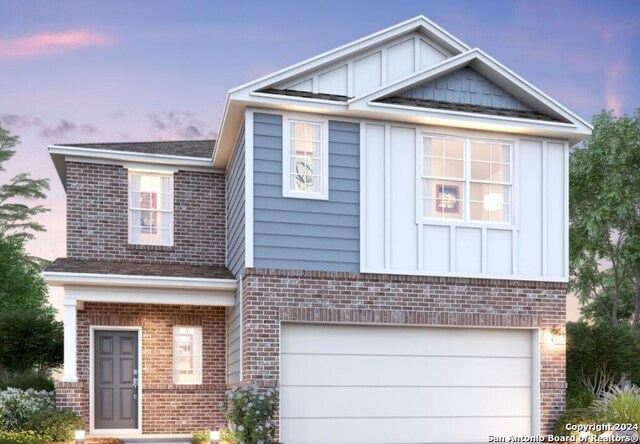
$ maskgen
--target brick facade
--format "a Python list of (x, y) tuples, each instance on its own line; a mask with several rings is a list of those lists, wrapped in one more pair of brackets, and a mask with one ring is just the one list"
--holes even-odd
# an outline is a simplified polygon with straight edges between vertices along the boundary
[(128, 170), (120, 166), (73, 162), (67, 162), (67, 257), (75, 259), (203, 265), (225, 265), (225, 175), (221, 173), (179, 171), (174, 174), (174, 247), (128, 245)]
[(551, 433), (557, 416), (565, 409), (565, 346), (550, 346), (545, 339), (545, 333), (551, 328), (564, 325), (566, 285), (557, 283), (479, 279), (293, 271), (249, 269), (242, 276), (243, 299), (242, 304), (243, 328), (243, 343), (242, 366), (244, 382), (277, 387), (280, 370), (279, 332), (281, 322), (294, 322), (443, 326), (459, 326), (540, 328), (541, 390), (541, 433)]
[[(59, 408), (70, 408), (81, 414), (88, 428), (89, 422), (89, 354), (90, 326), (121, 326), (142, 327), (142, 416), (142, 433), (190, 433), (197, 429), (209, 428), (216, 429), (225, 422), (219, 411), (218, 404), (224, 400), (225, 385), (226, 327), (224, 307), (125, 304), (121, 303), (85, 303), (84, 310), (79, 310), (77, 316), (78, 383), (59, 383), (56, 388), (56, 401)], [(173, 385), (172, 330), (173, 325), (198, 325), (203, 327), (203, 385)]]

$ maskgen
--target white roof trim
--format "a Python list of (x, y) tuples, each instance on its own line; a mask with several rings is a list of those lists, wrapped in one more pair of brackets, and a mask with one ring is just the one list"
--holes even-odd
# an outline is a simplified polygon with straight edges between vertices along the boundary
[(475, 48), (467, 52), (446, 60), (432, 67), (383, 87), (365, 96), (353, 99), (348, 102), (350, 109), (360, 109), (364, 106), (369, 105), (379, 106), (381, 104), (372, 102), (387, 95), (406, 90), (432, 79), (467, 65), (474, 61), (478, 61), (534, 99), (540, 102), (573, 123), (574, 127), (582, 126), (584, 130), (590, 131), (594, 128), (580, 117), (507, 68), (478, 48)]
[(234, 293), (237, 288), (238, 283), (236, 279), (221, 279), (186, 277), (173, 277), (155, 276), (88, 273), (64, 272), (44, 271), (43, 276), (49, 286), (101, 286), (124, 287), (163, 288), (164, 289), (182, 289), (206, 291), (220, 291)]
[(185, 166), (206, 167), (211, 168), (211, 158), (201, 158), (197, 157), (142, 153), (127, 151), (120, 151), (81, 147), (58, 145), (49, 145), (48, 149), (51, 155), (58, 155), (84, 157), (99, 159), (115, 159), (123, 161), (176, 165)]
[(229, 90), (225, 102), (223, 113), (218, 132), (218, 140), (213, 155), (213, 164), (219, 166), (222, 162), (219, 153), (224, 149), (226, 144), (233, 143), (236, 134), (226, 134), (234, 131), (233, 126), (226, 130), (232, 100), (251, 97), (250, 93), (258, 89), (298, 76), (322, 66), (327, 65), (339, 59), (344, 58), (402, 35), (421, 29), (427, 33), (433, 34), (459, 52), (469, 51), (470, 47), (459, 39), (422, 15), (415, 17), (318, 55), (277, 71)]
[(359, 51), (366, 47), (375, 45), (381, 42), (421, 28), (433, 33), (461, 52), (468, 51), (470, 47), (454, 36), (433, 22), (422, 15), (413, 18), (351, 42), (339, 47), (300, 62), (232, 89), (229, 92), (230, 94), (265, 82), (274, 83), (282, 81), (289, 77), (297, 76), (303, 72), (334, 61)]

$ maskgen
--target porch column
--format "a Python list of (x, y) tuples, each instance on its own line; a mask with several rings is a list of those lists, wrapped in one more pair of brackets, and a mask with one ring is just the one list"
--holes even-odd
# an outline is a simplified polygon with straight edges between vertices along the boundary
[(65, 299), (63, 303), (64, 344), (64, 355), (63, 382), (78, 382), (77, 371), (77, 309), (78, 301)]

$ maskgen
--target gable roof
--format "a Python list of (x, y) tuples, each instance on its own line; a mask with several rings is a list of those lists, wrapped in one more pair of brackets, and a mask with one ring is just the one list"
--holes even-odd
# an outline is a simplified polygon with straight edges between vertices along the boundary
[[(213, 155), (214, 167), (226, 168), (240, 131), (247, 107), (331, 115), (338, 117), (391, 120), (416, 124), (467, 128), (566, 139), (573, 145), (588, 136), (592, 129), (590, 124), (478, 48), (471, 48), (423, 16), (422, 15), (233, 89), (229, 91), (219, 132), (218, 143)], [(495, 103), (468, 103), (425, 97), (413, 97), (413, 101), (399, 99), (410, 90), (463, 69), (472, 70), (500, 91), (506, 105)], [(355, 77), (355, 61), (364, 60), (384, 48), (396, 47), (406, 40), (413, 38), (415, 43), (414, 69), (412, 73), (386, 78), (383, 73), (378, 87), (356, 89), (351, 83)], [(426, 38), (447, 53), (444, 59), (431, 59), (423, 67), (418, 40)], [(323, 75), (329, 76), (340, 71), (340, 83), (346, 81), (347, 86), (322, 87), (319, 83)], [(379, 60), (386, 60), (383, 53)]]

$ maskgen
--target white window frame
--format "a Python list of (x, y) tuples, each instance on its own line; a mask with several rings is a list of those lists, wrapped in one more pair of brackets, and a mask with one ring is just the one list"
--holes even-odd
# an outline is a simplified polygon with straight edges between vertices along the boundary
[[(284, 197), (323, 200), (328, 200), (329, 196), (329, 145), (328, 141), (329, 137), (329, 124), (328, 119), (304, 116), (288, 116), (283, 116), (282, 171), (282, 188)], [(290, 174), (291, 144), (290, 123), (297, 123), (318, 124), (321, 128), (320, 132), (321, 136), (320, 147), (321, 175), (321, 190), (318, 192), (306, 191), (296, 191), (291, 189)]]
[[(202, 326), (188, 325), (174, 325), (172, 331), (172, 365), (173, 383), (176, 385), (198, 385), (202, 384), (203, 362), (203, 330)], [(194, 329), (192, 351), (192, 364), (195, 376), (193, 381), (180, 381), (179, 367), (180, 357), (178, 350), (178, 345), (177, 336), (179, 335), (182, 328), (190, 328)]]
[[(172, 247), (174, 244), (175, 208), (174, 178), (172, 172), (167, 173), (161, 172), (152, 172), (141, 170), (128, 170), (128, 181), (127, 185), (128, 189), (127, 195), (128, 219), (128, 243), (131, 245), (142, 245), (157, 246)], [(133, 242), (133, 216), (133, 211), (149, 211), (149, 209), (140, 208), (131, 206), (132, 198), (131, 177), (132, 175), (143, 176), (168, 177), (170, 182), (170, 189), (169, 198), (171, 203), (170, 210), (155, 209), (157, 210), (153, 210), (159, 213), (171, 213), (169, 232), (169, 243), (155, 243)], [(161, 235), (159, 239), (163, 239)]]
[[(512, 140), (497, 139), (472, 136), (467, 136), (456, 134), (423, 132), (419, 132), (420, 146), (419, 150), (420, 156), (417, 165), (417, 185), (416, 192), (419, 215), (418, 219), (421, 223), (473, 226), (483, 226), (516, 229), (516, 203), (515, 150), (516, 141)], [(425, 175), (424, 166), (425, 146), (424, 137), (430, 137), (460, 140), (464, 141), (464, 176), (462, 180), (453, 178), (440, 180), (446, 180), (463, 182), (464, 190), (464, 198), (461, 203), (464, 207), (464, 217), (460, 219), (441, 217), (430, 217), (424, 215), (424, 195), (423, 180), (431, 178)], [(511, 194), (509, 222), (474, 220), (470, 219), (471, 201), (471, 183), (490, 183), (485, 181), (471, 180), (471, 142), (503, 144), (510, 145), (510, 179)]]

